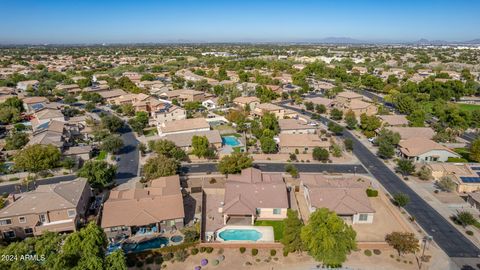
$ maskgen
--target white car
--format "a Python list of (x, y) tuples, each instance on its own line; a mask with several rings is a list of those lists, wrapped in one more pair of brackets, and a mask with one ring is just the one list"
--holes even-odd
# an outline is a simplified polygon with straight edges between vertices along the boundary
[(375, 141), (375, 139), (373, 136), (372, 138), (368, 138), (368, 141), (372, 143), (376, 142)]

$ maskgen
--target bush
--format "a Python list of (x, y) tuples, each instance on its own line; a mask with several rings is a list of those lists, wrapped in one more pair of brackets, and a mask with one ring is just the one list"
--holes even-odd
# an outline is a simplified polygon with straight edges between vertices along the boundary
[(127, 256), (126, 261), (127, 268), (128, 267), (134, 267), (136, 264), (138, 260), (136, 257), (137, 256)]
[(474, 234), (473, 231), (467, 230), (466, 233), (467, 235), (472, 236)]
[(189, 255), (187, 251), (183, 249), (182, 250), (178, 250), (175, 254), (175, 260), (180, 262), (184, 262), (188, 256)]
[(367, 256), (372, 256), (372, 251), (367, 249), (367, 250), (364, 251), (364, 254)]
[(164, 254), (163, 253), (163, 257), (164, 261), (169, 261), (173, 259), (173, 253), (169, 252)]
[(212, 253), (213, 251), (213, 247), (207, 247), (206, 250), (207, 253)]
[(378, 190), (373, 189), (369, 188), (366, 191), (368, 197), (377, 197), (378, 195)]
[(218, 266), (219, 262), (218, 260), (214, 260), (213, 262), (212, 260), (212, 265), (216, 266), (217, 264)]
[(270, 249), (270, 254), (272, 257), (276, 255), (276, 250), (272, 249), (271, 251)]
[(203, 253), (207, 250), (206, 249), (205, 247), (200, 247), (200, 252)]
[(148, 256), (150, 257), (147, 257), (145, 261), (147, 265), (148, 264), (152, 264), (154, 261), (154, 257), (152, 256)]
[(252, 250), (251, 252), (252, 256), (256, 256), (258, 253), (258, 249), (254, 249), (256, 248), (252, 249)]
[(239, 248), (240, 252), (241, 253), (243, 253), (241, 254), (245, 253), (246, 249), (245, 247), (241, 247)]
[(289, 252), (285, 250), (283, 252), (283, 256), (286, 257), (288, 256)]
[(374, 249), (373, 252), (375, 255), (380, 255), (381, 253), (382, 252), (378, 249)]
[(198, 248), (194, 248), (191, 250), (191, 254), (194, 255), (198, 254), (199, 251)]
[(162, 256), (158, 255), (160, 256), (156, 256), (154, 259), (155, 264), (159, 265), (163, 263), (163, 259)]

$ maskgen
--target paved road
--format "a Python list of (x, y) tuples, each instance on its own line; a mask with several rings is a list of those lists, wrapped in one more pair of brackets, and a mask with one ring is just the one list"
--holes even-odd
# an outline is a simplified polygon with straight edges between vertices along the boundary
[[(315, 164), (297, 163), (293, 163), (300, 172), (310, 173), (313, 172), (345, 173), (367, 174), (368, 173), (362, 165), (358, 164)], [(217, 163), (204, 163), (200, 164), (182, 164), (180, 171), (182, 174), (191, 173), (196, 173), (217, 172)], [(261, 169), (262, 171), (271, 172), (285, 172), (285, 166), (292, 163), (254, 163), (254, 167)]]
[(131, 179), (138, 176), (139, 153), (138, 148), (138, 142), (131, 129), (127, 124), (121, 131), (121, 138), (123, 139), (124, 145), (120, 150), (117, 156), (119, 159), (117, 163), (117, 171), (116, 180), (117, 184), (122, 184), (127, 182)]
[[(361, 162), (370, 172), (384, 187), (390, 194), (401, 193), (407, 194), (410, 198), (410, 202), (405, 208), (410, 215), (414, 217), (418, 223), (436, 242), (445, 252), (450, 257), (475, 258), (480, 258), (480, 250), (469, 240), (410, 188), (395, 174), (376, 156), (367, 148), (349, 131), (344, 131), (344, 137), (352, 139), (354, 143), (353, 152)], [(302, 110), (286, 105), (285, 101), (279, 105), (299, 112)], [(322, 117), (322, 122), (327, 122), (332, 120)], [(306, 112), (307, 116), (312, 114)]]
[[(76, 175), (67, 175), (65, 176), (61, 176), (49, 178), (45, 179), (37, 180), (36, 185), (53, 184), (65, 181), (70, 181), (76, 178)], [(17, 184), (9, 184), (7, 185), (1, 185), (0, 188), (0, 194), (9, 193), (15, 193), (27, 191), (25, 185)], [(29, 190), (33, 190), (34, 188), (34, 184), (32, 181), (29, 185)]]

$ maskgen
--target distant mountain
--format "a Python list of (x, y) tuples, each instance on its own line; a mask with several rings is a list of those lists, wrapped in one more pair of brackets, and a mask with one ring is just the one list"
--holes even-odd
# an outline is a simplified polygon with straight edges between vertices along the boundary
[(468, 44), (480, 44), (480, 38), (476, 39), (475, 39), (463, 42), (463, 43)]
[(324, 38), (317, 41), (315, 42), (322, 43), (343, 44), (355, 44), (364, 43), (368, 43), (368, 42), (351, 38), (347, 37), (326, 37), (328, 38)]
[(415, 44), (419, 44), (430, 45), (434, 45), (449, 44), (450, 42), (443, 40), (430, 40), (422, 38), (423, 39), (421, 39), (413, 43)]

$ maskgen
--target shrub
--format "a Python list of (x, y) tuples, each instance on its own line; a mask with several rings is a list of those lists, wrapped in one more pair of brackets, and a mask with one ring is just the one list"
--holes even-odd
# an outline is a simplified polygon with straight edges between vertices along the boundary
[(258, 249), (254, 249), (256, 248), (252, 249), (252, 250), (251, 252), (252, 256), (256, 256), (258, 253)]
[(377, 197), (378, 195), (378, 190), (373, 189), (369, 188), (366, 191), (368, 197)]
[(175, 254), (175, 260), (180, 262), (184, 262), (188, 256), (188, 252), (186, 250), (182, 249), (183, 250), (178, 250)]
[(150, 257), (147, 257), (145, 261), (147, 265), (148, 264), (152, 264), (154, 261), (154, 257), (152, 256), (148, 256)]
[(218, 266), (219, 262), (218, 260), (214, 260), (213, 262), (212, 260), (212, 265), (216, 266), (217, 264)]
[(207, 247), (206, 250), (207, 253), (212, 253), (213, 251), (213, 247)]
[(193, 248), (191, 251), (191, 254), (194, 255), (198, 254), (199, 250), (197, 248)]
[(169, 252), (164, 254), (163, 253), (163, 257), (164, 261), (169, 261), (173, 259), (173, 253)]
[(288, 256), (289, 252), (285, 250), (283, 252), (283, 256), (286, 257)]
[(391, 256), (389, 257), (394, 258), (394, 255), (392, 254), (389, 255)]
[(224, 249), (222, 248), (221, 247), (218, 251), (218, 255), (219, 253), (220, 255), (224, 253)]
[(246, 249), (245, 247), (241, 247), (239, 248), (240, 252), (241, 253), (243, 253), (241, 254), (245, 253)]
[(136, 264), (138, 260), (137, 260), (136, 256), (127, 256), (126, 263), (127, 267), (134, 267)]
[(207, 250), (206, 249), (205, 247), (200, 247), (200, 252), (203, 253)]
[(270, 249), (270, 254), (272, 257), (276, 255), (276, 250), (272, 249), (271, 251)]
[(155, 263), (156, 264), (158, 265), (163, 263), (163, 260), (162, 256), (158, 255), (160, 256), (156, 256), (154, 259)]
[(377, 249), (374, 249), (373, 252), (375, 255), (380, 255), (381, 253), (381, 251)]
[(474, 234), (473, 231), (468, 230), (467, 229), (466, 234), (472, 236)]
[(364, 251), (364, 254), (367, 256), (372, 256), (372, 251), (367, 249), (367, 250)]

